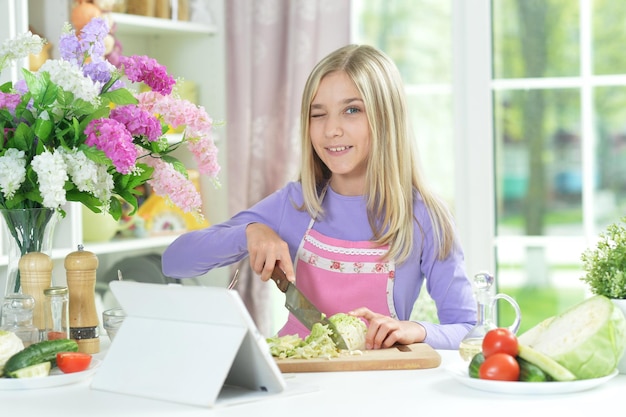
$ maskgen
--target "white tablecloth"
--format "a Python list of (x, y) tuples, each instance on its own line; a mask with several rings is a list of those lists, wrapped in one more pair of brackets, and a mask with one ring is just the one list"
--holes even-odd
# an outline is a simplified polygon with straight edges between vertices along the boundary
[[(614, 410), (619, 415), (626, 415), (623, 398), (626, 394), (626, 375), (619, 375), (602, 385), (592, 389), (575, 393), (543, 395), (518, 395), (487, 392), (467, 387), (453, 378), (449, 369), (462, 364), (458, 351), (439, 351), (443, 362), (438, 368), (418, 370), (335, 372), (285, 374), (288, 387), (284, 393), (272, 395), (253, 402), (210, 408), (192, 406), (94, 390), (90, 388), (90, 379), (73, 384), (52, 388), (25, 390), (0, 390), (0, 413), (2, 417), (17, 416), (109, 417), (138, 416), (291, 416), (340, 416), (344, 417), (363, 416), (502, 416), (506, 417), (519, 416), (529, 417), (550, 416), (558, 417), (593, 416), (603, 410)], [(154, 358), (164, 366), (174, 363), (176, 359)], [(176, 381), (171, 381), (172, 389), (176, 389)], [(103, 357), (103, 352), (95, 357)]]

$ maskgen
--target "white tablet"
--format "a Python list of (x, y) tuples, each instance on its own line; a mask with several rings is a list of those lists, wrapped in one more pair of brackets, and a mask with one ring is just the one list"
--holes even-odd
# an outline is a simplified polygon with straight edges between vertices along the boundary
[(219, 287), (185, 286), (178, 284), (158, 284), (127, 281), (112, 281), (109, 287), (127, 316), (92, 381), (91, 388), (156, 399), (210, 407), (223, 403), (241, 402), (259, 399), (284, 391), (285, 381), (269, 350), (264, 337), (260, 334), (237, 292)]

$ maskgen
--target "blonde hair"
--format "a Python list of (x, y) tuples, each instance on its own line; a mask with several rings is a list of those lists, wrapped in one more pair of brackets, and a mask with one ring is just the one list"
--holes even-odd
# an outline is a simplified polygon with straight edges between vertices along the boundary
[[(413, 214), (415, 191), (420, 194), (429, 212), (438, 250), (438, 258), (443, 259), (448, 256), (455, 242), (455, 234), (451, 215), (443, 202), (428, 189), (419, 168), (415, 147), (415, 141), (409, 127), (403, 83), (397, 67), (387, 55), (373, 47), (365, 45), (348, 45), (337, 50), (327, 56), (317, 64), (309, 76), (303, 92), (301, 111), (302, 164), (300, 179), (303, 189), (304, 203), (302, 207), (314, 218), (318, 219), (323, 215), (321, 190), (328, 182), (332, 174), (314, 151), (310, 137), (310, 108), (321, 81), (327, 74), (337, 71), (344, 71), (354, 83), (363, 99), (371, 133), (371, 148), (366, 175), (366, 203), (369, 222), (373, 233), (372, 241), (379, 245), (391, 245), (386, 257), (402, 264), (412, 252), (414, 240)], [(418, 224), (421, 231), (425, 226)]]

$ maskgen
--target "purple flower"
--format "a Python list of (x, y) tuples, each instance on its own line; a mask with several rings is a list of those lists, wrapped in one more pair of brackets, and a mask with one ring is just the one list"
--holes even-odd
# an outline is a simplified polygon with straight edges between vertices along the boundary
[(123, 66), (126, 75), (132, 82), (143, 82), (149, 86), (153, 90), (158, 92), (163, 95), (167, 95), (171, 93), (173, 85), (175, 84), (175, 79), (168, 74), (166, 68), (150, 57), (133, 55), (132, 57), (120, 56), (120, 65)]
[(85, 129), (86, 139), (85, 144), (89, 146), (94, 146), (98, 149), (103, 151), (108, 158), (112, 161), (117, 171), (123, 174), (129, 174), (133, 169), (138, 155), (138, 151), (133, 143), (133, 139), (131, 135), (122, 123), (112, 119), (101, 118), (101, 119), (92, 120)]
[(81, 66), (88, 57), (92, 62), (104, 61), (105, 47), (104, 40), (109, 31), (108, 25), (104, 19), (100, 18), (93, 18), (82, 29), (80, 39), (74, 31), (62, 34), (59, 41), (59, 50), (62, 59), (69, 62)]
[(65, 33), (61, 35), (59, 42), (59, 49), (60, 55), (62, 59), (71, 63), (78, 65), (82, 64), (84, 57), (83, 51), (81, 49), (79, 41), (75, 34), (73, 33)]
[(21, 95), (22, 95), (26, 94), (29, 90), (25, 80), (23, 79), (21, 79), (14, 83), (14, 89)]
[(99, 82), (105, 85), (111, 78), (111, 73), (112, 69), (111, 64), (105, 61), (93, 61), (86, 64), (83, 68), (83, 73), (90, 78), (95, 82)]
[(15, 115), (15, 109), (21, 100), (21, 94), (16, 94), (6, 93), (0, 92), (0, 108), (6, 108), (11, 114)]
[(149, 142), (158, 141), (162, 131), (161, 125), (158, 119), (146, 111), (135, 105), (128, 105), (113, 109), (110, 113), (110, 118), (115, 120), (125, 125), (126, 129), (134, 136), (140, 136), (146, 138)]
[(106, 21), (101, 18), (93, 18), (84, 26), (81, 32), (80, 41), (82, 51), (88, 54), (95, 61), (103, 60), (106, 49), (104, 43), (104, 39), (109, 32), (109, 27)]

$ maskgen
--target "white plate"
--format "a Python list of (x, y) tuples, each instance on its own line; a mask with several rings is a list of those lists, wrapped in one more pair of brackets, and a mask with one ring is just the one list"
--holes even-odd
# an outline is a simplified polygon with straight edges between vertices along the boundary
[(469, 387), (480, 390), (498, 393), (511, 394), (557, 394), (577, 392), (588, 390), (605, 383), (617, 375), (618, 371), (616, 370), (609, 375), (599, 378), (566, 382), (531, 382), (501, 381), (483, 380), (469, 377), (467, 366), (454, 366), (447, 369), (457, 381)]
[(76, 383), (84, 380), (94, 374), (101, 361), (93, 358), (90, 365), (86, 371), (65, 374), (58, 368), (52, 369), (49, 375), (44, 377), (22, 378), (0, 378), (0, 390), (16, 390), (35, 389), (55, 387)]

